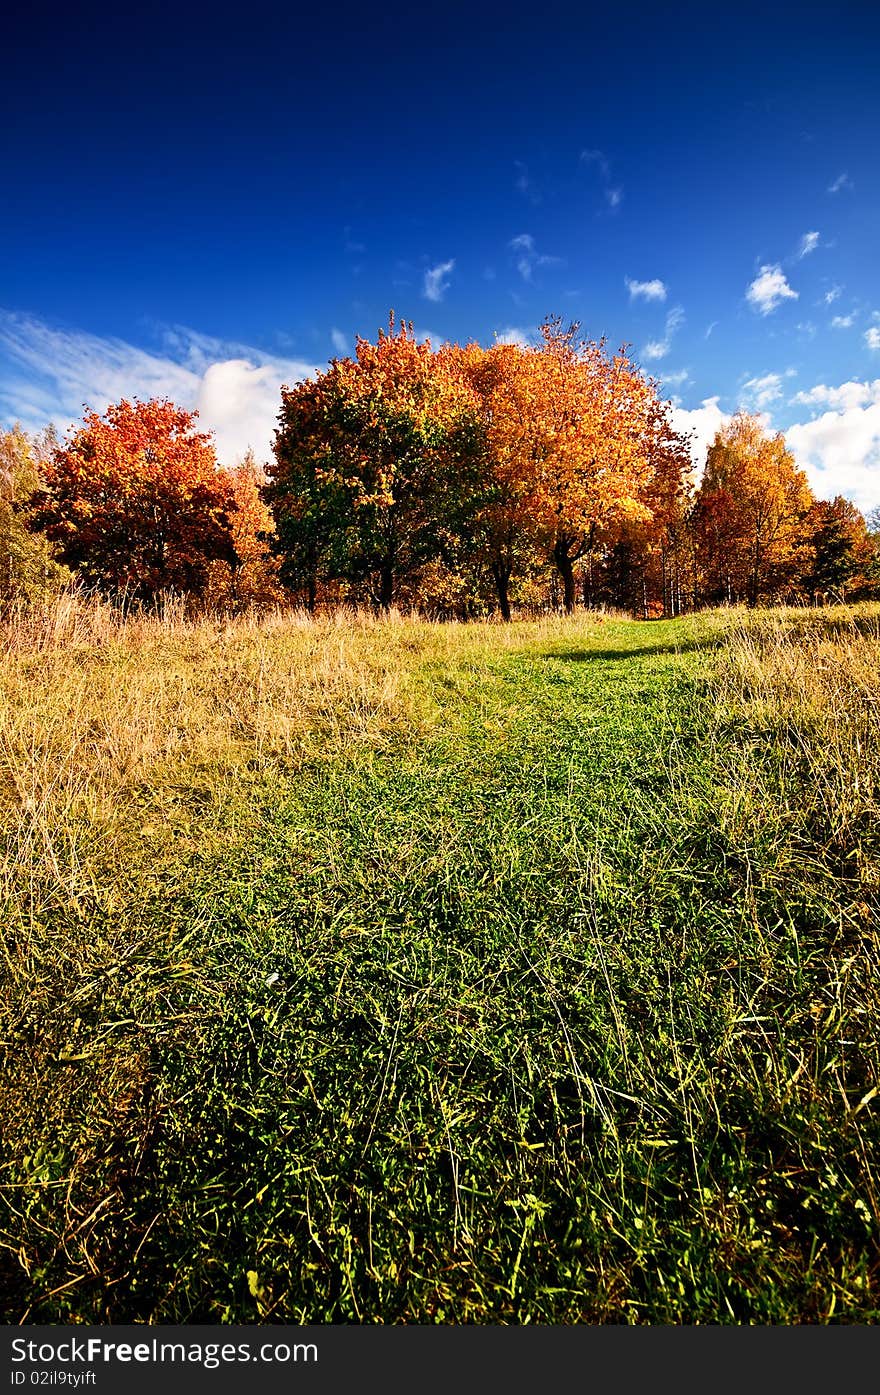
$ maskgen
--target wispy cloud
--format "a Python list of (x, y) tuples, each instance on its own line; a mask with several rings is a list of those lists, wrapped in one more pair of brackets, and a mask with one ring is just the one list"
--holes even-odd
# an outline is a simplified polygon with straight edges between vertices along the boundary
[(836, 194), (843, 191), (851, 191), (854, 187), (853, 183), (846, 172), (842, 172), (828, 187), (827, 192), (830, 194)]
[(350, 346), (347, 337), (337, 328), (331, 329), (331, 341), (334, 349), (339, 356), (344, 357), (350, 353)]
[(662, 375), (662, 381), (665, 387), (676, 387), (681, 386), (689, 380), (689, 373), (687, 369), (683, 369), (672, 372), (664, 372)]
[(606, 203), (610, 209), (615, 210), (620, 206), (623, 198), (623, 189), (621, 185), (612, 181), (612, 176), (610, 163), (603, 151), (596, 149), (585, 149), (581, 151), (580, 159), (583, 164), (594, 167), (598, 170), (601, 182), (603, 195)]
[(785, 373), (771, 372), (762, 376), (749, 378), (741, 385), (740, 394), (743, 404), (753, 409), (764, 410), (782, 397), (782, 386), (784, 379), (795, 376), (795, 369), (787, 369)]
[(515, 160), (514, 165), (516, 172), (514, 183), (516, 190), (531, 203), (537, 206), (541, 201), (541, 196), (530, 173), (526, 164), (519, 160)]
[(817, 231), (809, 231), (802, 235), (797, 255), (800, 260), (817, 249), (820, 244), (820, 233)]
[(719, 322), (717, 320), (710, 323), (706, 329), (704, 335), (704, 339), (708, 340), (712, 334), (715, 328), (718, 326)]
[(423, 296), (431, 302), (440, 302), (449, 286), (449, 279), (455, 267), (455, 259), (451, 259), (427, 270), (424, 275)]
[(361, 241), (352, 236), (352, 230), (350, 226), (346, 225), (343, 231), (343, 244), (345, 252), (351, 255), (358, 256), (364, 254), (367, 250), (366, 245)]
[(843, 287), (834, 284), (829, 290), (824, 293), (823, 301), (826, 306), (833, 304), (841, 295)]
[(164, 353), (151, 352), (122, 340), (53, 327), (33, 317), (0, 312), (0, 349), (10, 366), (0, 390), (0, 412), (8, 422), (19, 420), (28, 429), (37, 430), (52, 420), (63, 431), (81, 417), (84, 404), (99, 411), (122, 398), (169, 397), (187, 410), (198, 410), (202, 428), (215, 432), (218, 456), (225, 463), (233, 463), (251, 446), (260, 459), (269, 459), (283, 383), (293, 383), (316, 372), (316, 366), (297, 359), (280, 358), (246, 346), (229, 344), (178, 326), (160, 331)]
[(873, 326), (865, 331), (864, 338), (868, 348), (873, 351), (880, 351), (880, 327)]
[(516, 263), (518, 271), (524, 280), (531, 280), (534, 261), (534, 238), (528, 232), (516, 236), (509, 242), (509, 248), (516, 254)]
[(761, 266), (758, 274), (748, 287), (746, 293), (746, 299), (753, 308), (764, 317), (774, 311), (783, 301), (798, 298), (798, 293), (790, 286), (784, 273), (778, 264), (766, 264)]
[(851, 313), (845, 316), (839, 315), (833, 316), (830, 322), (833, 328), (844, 329), (851, 328), (855, 321), (855, 314)]
[(537, 254), (534, 237), (528, 233), (522, 233), (511, 239), (508, 245), (509, 249), (515, 254), (515, 265), (522, 279), (528, 282), (532, 281), (535, 268), (543, 266), (562, 265), (562, 258), (545, 254)]
[(631, 302), (639, 298), (649, 301), (665, 301), (667, 297), (667, 289), (662, 280), (656, 278), (648, 281), (640, 281), (625, 277), (625, 283), (628, 289)]
[(671, 308), (666, 317), (665, 332), (663, 340), (650, 341), (642, 348), (642, 357), (650, 361), (660, 360), (668, 354), (671, 348), (673, 338), (685, 319), (684, 312), (681, 306)]

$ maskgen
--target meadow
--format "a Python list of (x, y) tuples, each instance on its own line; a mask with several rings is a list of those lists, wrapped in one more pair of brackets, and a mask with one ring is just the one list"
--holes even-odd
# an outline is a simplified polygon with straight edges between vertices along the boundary
[(0, 915), (3, 931), (0, 1292), (7, 1322), (873, 1323), (880, 1313), (878, 889), (880, 885), (880, 604), (818, 610), (718, 611), (653, 623), (595, 614), (464, 625), (352, 614), (188, 620), (172, 606), (153, 618), (123, 618), (109, 606), (70, 598), (10, 615), (0, 633)]

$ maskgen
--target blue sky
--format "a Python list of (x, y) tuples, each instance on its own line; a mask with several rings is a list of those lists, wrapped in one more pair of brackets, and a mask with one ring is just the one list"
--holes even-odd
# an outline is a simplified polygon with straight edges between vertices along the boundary
[(574, 3), (517, 9), (482, 3), (416, 11), (412, 6), (185, 5), (138, 10), (84, 5), (12, 16), (2, 91), (6, 214), (0, 230), (0, 416), (36, 429), (50, 418), (62, 426), (122, 395), (165, 394), (199, 410), (224, 459), (269, 448), (280, 384), (315, 369), (385, 323), (390, 306), (434, 339), (531, 338), (548, 313), (580, 321), (585, 336), (624, 342), (676, 403), (678, 423), (697, 430), (698, 453), (724, 416), (744, 404), (785, 434), (820, 495), (844, 492), (868, 509), (880, 503), (880, 81), (880, 8), (865, 3), (783, 7), (590, 7)]

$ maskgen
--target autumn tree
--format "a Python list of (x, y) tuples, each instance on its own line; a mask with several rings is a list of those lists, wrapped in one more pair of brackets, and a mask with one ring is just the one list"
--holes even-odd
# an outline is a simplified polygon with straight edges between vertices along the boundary
[(794, 581), (804, 565), (806, 543), (805, 520), (813, 499), (805, 474), (797, 468), (781, 434), (767, 435), (759, 418), (741, 411), (719, 429), (709, 450), (697, 502), (697, 525), (700, 536), (701, 564), (710, 600), (746, 600), (750, 605), (781, 592)]
[(875, 551), (865, 518), (854, 504), (840, 495), (829, 501), (814, 501), (805, 519), (805, 531), (808, 541), (808, 566), (803, 580), (812, 599), (821, 593), (830, 593), (842, 602), (848, 593), (864, 590), (870, 586), (873, 578)]
[(290, 597), (281, 583), (279, 561), (273, 553), (274, 521), (262, 494), (266, 481), (265, 471), (257, 463), (253, 451), (249, 450), (240, 463), (225, 470), (230, 484), (233, 506), (230, 521), (234, 560), (216, 559), (209, 564), (204, 596), (210, 607), (239, 610), (281, 604)]
[(572, 610), (576, 597), (575, 563), (590, 553), (600, 538), (621, 521), (651, 516), (643, 496), (653, 474), (648, 447), (650, 408), (656, 397), (652, 386), (633, 366), (623, 351), (608, 357), (603, 343), (579, 341), (577, 324), (565, 329), (553, 318), (542, 325), (540, 346), (523, 350), (511, 364), (495, 398), (491, 434), (493, 454), (505, 460), (507, 471), (523, 480), (523, 499), (533, 527), (542, 532), (548, 552), (562, 579), (565, 610)]
[(655, 396), (648, 401), (644, 425), (643, 446), (650, 470), (640, 493), (645, 512), (641, 517), (625, 517), (607, 530), (602, 566), (596, 569), (604, 600), (647, 617), (657, 614), (676, 615), (684, 608), (689, 583), (689, 519), (693, 497), (693, 468), (688, 437), (674, 429), (670, 417), (670, 403)]
[(534, 569), (544, 542), (541, 523), (533, 509), (539, 451), (531, 449), (527, 429), (529, 367), (531, 350), (518, 344), (497, 343), (487, 349), (473, 342), (462, 348), (457, 345), (442, 346), (440, 356), (465, 378), (473, 394), (476, 431), (474, 437), (476, 470), (467, 473), (468, 489), (463, 492), (461, 476), (454, 484), (458, 503), (457, 534), (469, 547), (472, 566), (485, 567), (491, 579), (495, 600), (503, 620), (511, 619), (511, 584), (514, 576)]
[(122, 401), (100, 414), (87, 410), (83, 423), (53, 453), (30, 503), (29, 529), (42, 534), (54, 545), (56, 557), (101, 591), (124, 593), (137, 600), (150, 601), (163, 591), (198, 594), (205, 586), (210, 562), (218, 558), (236, 562), (230, 523), (235, 506), (231, 481), (218, 467), (210, 437), (194, 429), (195, 416), (166, 400)]
[(380, 332), (376, 345), (358, 337), (355, 359), (338, 359), (313, 380), (282, 390), (282, 406), (265, 496), (274, 514), (285, 579), (306, 576), (313, 604), (318, 568), (363, 590), (378, 608), (388, 608), (402, 584), (416, 581), (422, 568), (455, 550), (455, 516), (465, 477), (476, 455), (473, 395), (460, 373), (432, 352), (430, 344), (417, 342), (410, 326), (395, 327), (392, 314), (388, 332)]
[(61, 588), (70, 577), (69, 571), (53, 559), (51, 546), (45, 538), (33, 534), (27, 527), (26, 504), (41, 484), (40, 469), (48, 454), (58, 443), (52, 429), (37, 437), (28, 436), (18, 425), (11, 429), (0, 434), (0, 602), (15, 599), (34, 600)]

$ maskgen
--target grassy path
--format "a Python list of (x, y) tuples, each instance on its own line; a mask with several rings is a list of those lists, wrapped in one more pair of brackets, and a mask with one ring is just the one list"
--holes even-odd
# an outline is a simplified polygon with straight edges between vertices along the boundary
[[(3, 1022), (10, 1090), (3, 1232), (7, 1303), (11, 1316), (124, 1320), (781, 1322), (877, 1318), (873, 1112), (856, 1108), (876, 1077), (876, 943), (859, 919), (865, 888), (843, 888), (794, 836), (770, 744), (746, 754), (706, 690), (726, 628), (717, 618), (658, 623), (564, 621), (516, 628), (375, 627), (355, 640), (360, 663), (382, 667), (385, 699), (328, 689), (296, 743), (273, 747), (242, 720), (235, 757), (172, 762), (132, 781), (110, 810), (76, 803), (51, 837), (54, 871), (33, 841), (10, 862), (10, 990)], [(196, 654), (186, 684), (218, 690), (217, 663), (251, 674), (247, 650)], [(161, 644), (151, 663), (174, 669)], [(85, 669), (109, 659), (84, 652)]]

